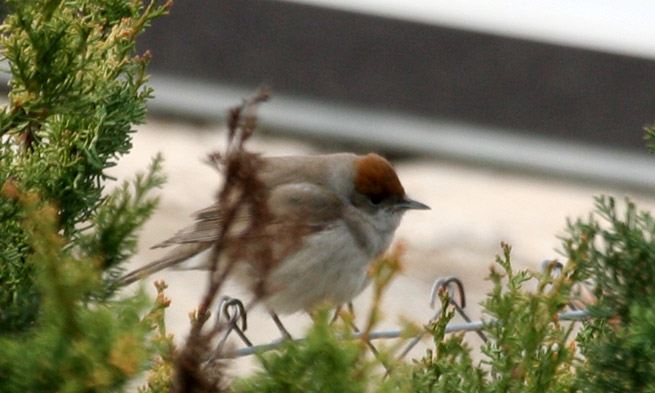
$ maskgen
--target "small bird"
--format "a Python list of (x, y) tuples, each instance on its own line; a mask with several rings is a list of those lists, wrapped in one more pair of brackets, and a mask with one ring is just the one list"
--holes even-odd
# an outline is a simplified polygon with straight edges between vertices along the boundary
[[(430, 209), (426, 205), (408, 198), (393, 167), (385, 158), (373, 153), (361, 156), (349, 153), (339, 153), (326, 155), (269, 157), (264, 158), (257, 174), (268, 193), (267, 205), (269, 216), (263, 231), (274, 236), (248, 239), (240, 244), (255, 244), (248, 242), (272, 241), (275, 265), (271, 266), (263, 282), (262, 300), (272, 315), (308, 311), (318, 304), (328, 301), (335, 305), (347, 304), (368, 285), (368, 269), (371, 263), (385, 252), (389, 245), (404, 213), (411, 209)], [(178, 266), (190, 258), (212, 247), (220, 235), (220, 225), (223, 218), (221, 205), (217, 203), (196, 213), (194, 224), (154, 247), (176, 246), (167, 255), (123, 277), (123, 283), (128, 284), (164, 268)], [(252, 287), (257, 280), (256, 269), (246, 262), (236, 264), (244, 268), (234, 270), (237, 280)], [(253, 218), (242, 212), (233, 219), (236, 227)], [(226, 243), (240, 234), (237, 229), (227, 235)]]

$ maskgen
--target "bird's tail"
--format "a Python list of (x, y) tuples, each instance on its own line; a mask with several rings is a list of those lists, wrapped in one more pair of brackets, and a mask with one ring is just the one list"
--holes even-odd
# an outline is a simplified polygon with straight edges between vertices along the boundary
[(132, 271), (124, 275), (120, 280), (120, 285), (125, 286), (144, 278), (164, 269), (179, 265), (184, 261), (208, 249), (213, 243), (211, 242), (204, 242), (200, 243), (192, 243), (182, 244), (176, 247), (163, 257), (148, 264)]

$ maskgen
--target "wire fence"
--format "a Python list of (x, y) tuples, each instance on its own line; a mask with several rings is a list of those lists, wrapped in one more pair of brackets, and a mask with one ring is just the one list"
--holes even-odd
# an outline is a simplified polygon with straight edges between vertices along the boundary
[[(286, 341), (278, 340), (270, 343), (254, 345), (245, 332), (247, 328), (247, 317), (246, 308), (240, 299), (223, 296), (219, 301), (216, 323), (225, 323), (225, 331), (218, 343), (213, 358), (226, 357), (241, 357), (278, 348)], [(489, 341), (484, 332), (485, 325), (494, 324), (493, 320), (484, 321), (480, 320), (475, 321), (465, 312), (466, 302), (466, 292), (461, 280), (456, 277), (443, 277), (435, 280), (430, 293), (429, 304), (435, 311), (432, 316), (425, 325), (426, 327), (441, 315), (443, 306), (440, 302), (438, 294), (441, 291), (447, 291), (450, 299), (449, 305), (453, 306), (459, 316), (463, 318), (465, 322), (448, 324), (445, 333), (468, 332), (474, 332), (485, 342)], [(397, 330), (378, 330), (367, 333), (367, 343), (372, 351), (376, 351), (371, 341), (375, 340), (400, 338), (406, 332), (397, 328)], [(570, 305), (573, 310), (559, 313), (557, 318), (561, 321), (578, 321), (588, 319), (589, 313), (585, 310), (579, 310)], [(398, 357), (403, 358), (418, 344), (425, 335), (421, 332), (408, 341)], [(228, 352), (223, 350), (228, 339), (236, 335), (243, 344), (243, 347)], [(362, 337), (362, 333), (353, 325), (354, 332), (343, 339), (357, 339)], [(303, 342), (304, 338), (290, 339), (297, 342)], [(545, 262), (542, 266), (542, 271), (545, 267)]]

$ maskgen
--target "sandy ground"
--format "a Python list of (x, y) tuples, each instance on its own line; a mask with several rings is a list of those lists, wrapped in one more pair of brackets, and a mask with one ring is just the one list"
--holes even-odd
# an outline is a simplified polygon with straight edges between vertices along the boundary
[[(433, 313), (428, 304), (430, 289), (435, 279), (445, 276), (457, 276), (464, 282), (471, 316), (474, 320), (481, 318), (479, 304), (490, 287), (485, 278), (502, 241), (513, 245), (513, 262), (516, 267), (536, 269), (541, 260), (558, 257), (559, 235), (563, 234), (567, 218), (585, 217), (592, 208), (592, 196), (603, 193), (613, 195), (620, 199), (629, 194), (642, 210), (655, 208), (655, 195), (636, 194), (609, 187), (584, 185), (542, 177), (529, 176), (490, 169), (464, 166), (435, 159), (406, 159), (394, 163), (407, 193), (413, 198), (431, 206), (433, 210), (409, 212), (397, 232), (396, 239), (406, 242), (405, 272), (394, 281), (385, 298), (386, 321), (379, 327), (391, 329), (397, 327), (399, 318), (403, 317), (419, 323), (427, 321)], [(163, 122), (152, 119), (134, 136), (134, 150), (110, 172), (120, 179), (130, 179), (137, 171), (142, 171), (157, 152), (163, 153), (168, 181), (161, 191), (161, 204), (144, 229), (140, 241), (140, 252), (130, 263), (129, 269), (141, 266), (162, 254), (162, 250), (149, 250), (151, 246), (175, 233), (178, 229), (191, 223), (190, 214), (210, 204), (220, 182), (219, 174), (201, 162), (208, 152), (223, 148), (226, 136), (218, 126), (193, 126), (182, 123)], [(170, 285), (167, 294), (173, 301), (167, 316), (167, 326), (178, 342), (184, 338), (189, 326), (187, 314), (196, 307), (206, 284), (206, 278), (202, 272), (168, 272), (157, 273), (142, 284), (149, 292), (155, 293), (151, 283), (156, 279), (163, 279)], [(326, 153), (318, 147), (301, 141), (263, 135), (254, 137), (249, 148), (267, 155)], [(279, 337), (276, 329), (263, 310), (255, 309), (250, 313), (248, 334), (255, 343), (267, 343)], [(310, 320), (305, 314), (282, 318), (293, 335), (300, 336)], [(365, 292), (355, 302), (356, 310), (364, 310), (372, 294)], [(239, 288), (231, 286), (226, 294), (247, 297)], [(236, 362), (239, 366), (249, 364), (249, 359)], [(418, 349), (412, 355), (420, 357), (422, 349)]]

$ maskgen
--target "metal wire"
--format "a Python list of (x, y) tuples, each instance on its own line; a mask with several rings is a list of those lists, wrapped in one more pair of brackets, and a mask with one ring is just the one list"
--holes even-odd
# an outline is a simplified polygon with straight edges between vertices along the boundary
[[(267, 344), (253, 345), (244, 333), (247, 327), (245, 307), (239, 299), (222, 296), (219, 303), (216, 323), (226, 323), (225, 333), (219, 342), (212, 358), (227, 357), (241, 357), (251, 355), (258, 352), (264, 352), (280, 347), (287, 339), (281, 339)], [(431, 308), (435, 309), (439, 291), (448, 291), (450, 303), (465, 321), (464, 323), (451, 323), (446, 326), (445, 333), (466, 332), (475, 332), (484, 342), (488, 340), (483, 331), (485, 327), (495, 322), (493, 321), (473, 321), (464, 310), (466, 306), (464, 284), (456, 277), (444, 277), (435, 280), (430, 295), (429, 304)], [(404, 331), (399, 329), (397, 330), (381, 330), (368, 333), (367, 338), (372, 340), (400, 338)], [(586, 310), (574, 310), (557, 314), (560, 321), (577, 321), (586, 319), (590, 316)], [(225, 343), (233, 331), (246, 346), (226, 354), (223, 349)], [(425, 335), (425, 330), (412, 338), (400, 353), (399, 358), (405, 357), (418, 343)], [(440, 305), (425, 326), (435, 321), (441, 314), (443, 305)], [(551, 263), (551, 269), (545, 269), (548, 264), (542, 263), (542, 270), (550, 274), (558, 274), (556, 264), (553, 270), (552, 261), (547, 261)], [(362, 337), (362, 332), (354, 331), (353, 333), (343, 337), (345, 339), (358, 339)], [(288, 339), (293, 342), (303, 342), (305, 338)]]
[[(225, 324), (225, 332), (219, 341), (215, 350), (214, 355), (211, 360), (215, 359), (221, 352), (225, 343), (232, 332), (236, 333), (247, 347), (253, 347), (252, 343), (245, 334), (247, 327), (247, 315), (242, 301), (236, 298), (232, 298), (228, 296), (220, 296), (219, 301), (218, 310), (215, 325)], [(222, 321), (221, 315), (226, 319), (226, 321)], [(241, 326), (238, 325), (240, 321)]]

